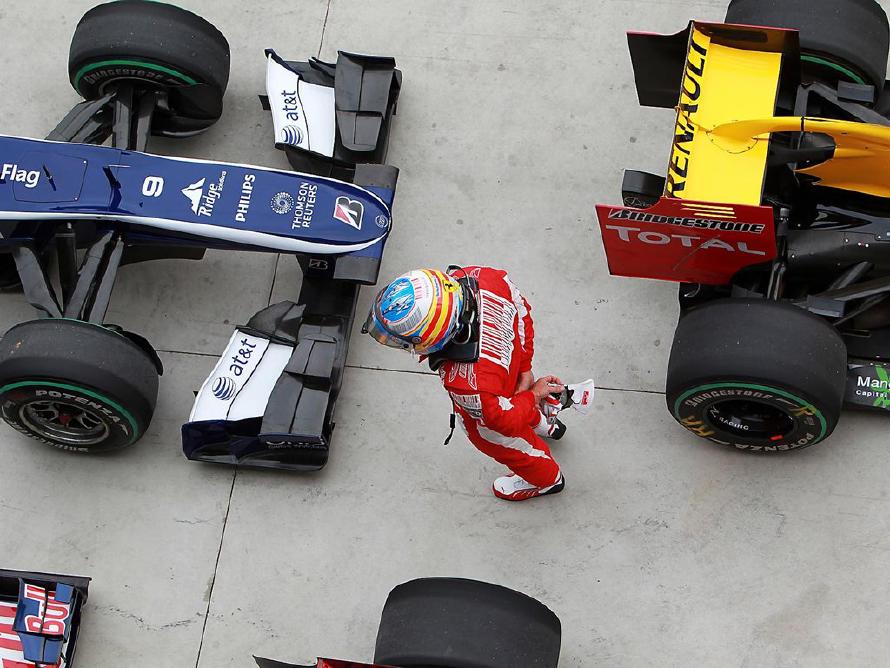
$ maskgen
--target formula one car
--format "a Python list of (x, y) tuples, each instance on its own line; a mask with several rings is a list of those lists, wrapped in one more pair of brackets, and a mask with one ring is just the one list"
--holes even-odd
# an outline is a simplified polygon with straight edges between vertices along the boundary
[(89, 578), (54, 575), (39, 573), (0, 570), (0, 668), (75, 668), (74, 657), (83, 606), (88, 596)]
[(144, 154), (150, 136), (185, 137), (207, 130), (220, 116), (229, 73), (229, 46), (223, 35), (207, 21), (176, 6), (144, 0), (123, 0), (94, 7), (79, 22), (71, 43), (69, 71), (73, 86), (84, 98), (44, 140), (0, 136), (0, 252), (0, 271), (7, 285), (20, 281), (26, 297), (44, 318), (16, 325), (0, 340), (0, 416), (14, 428), (41, 441), (72, 452), (99, 452), (133, 444), (146, 432), (156, 404), (161, 361), (145, 338), (103, 321), (119, 266), (159, 258), (200, 259), (207, 248), (285, 253), (297, 257), (305, 274), (298, 303), (273, 304), (236, 333), (218, 373), (209, 380), (184, 433), (184, 449), (190, 458), (288, 468), (319, 468), (325, 462), (359, 285), (375, 283), (390, 225), (397, 170), (382, 164), (401, 80), (392, 60), (341, 53), (337, 63), (290, 63), (269, 52), (269, 97), (278, 145), (315, 176), (277, 169)]
[(449, 578), (424, 578), (405, 583), (392, 590), (385, 603), (378, 632), (373, 664), (321, 658), (309, 666), (255, 658), (259, 668), (454, 668), (557, 668), (561, 642), (561, 625), (558, 617), (543, 604), (521, 593), (499, 586), (472, 580)]
[(875, 0), (732, 0), (724, 24), (694, 22), (677, 35), (628, 34), (640, 104), (677, 109), (676, 129), (666, 177), (627, 170), (623, 186), (624, 206), (596, 207), (611, 273), (679, 282), (680, 319), (673, 342), (666, 383), (667, 405), (675, 419), (696, 435), (750, 452), (779, 452), (813, 445), (832, 434), (844, 405), (883, 411), (890, 407), (890, 172), (890, 86), (885, 85), (890, 30), (885, 12)]

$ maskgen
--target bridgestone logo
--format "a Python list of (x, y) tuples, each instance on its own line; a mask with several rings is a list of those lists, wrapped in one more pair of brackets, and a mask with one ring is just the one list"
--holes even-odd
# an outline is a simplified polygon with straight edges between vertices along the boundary
[(626, 209), (616, 209), (609, 212), (609, 219), (616, 220), (628, 220), (636, 222), (670, 225), (699, 229), (742, 232), (753, 234), (761, 234), (765, 228), (764, 224), (759, 224), (688, 217), (679, 217), (654, 214)]
[(174, 81), (167, 74), (153, 70), (135, 67), (117, 66), (118, 67), (104, 68), (92, 72), (84, 76), (82, 80), (89, 84), (94, 84), (103, 79), (111, 77), (118, 78), (132, 78), (147, 79), (162, 82)]
[(708, 400), (723, 397), (740, 397), (769, 400), (774, 398), (774, 395), (753, 390), (729, 389), (719, 390), (702, 393), (688, 399), (683, 404), (689, 407), (694, 407)]

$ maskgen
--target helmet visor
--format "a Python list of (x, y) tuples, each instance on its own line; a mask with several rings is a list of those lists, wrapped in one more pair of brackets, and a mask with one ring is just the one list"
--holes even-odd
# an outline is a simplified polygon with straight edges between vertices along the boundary
[(391, 334), (382, 327), (377, 319), (374, 306), (372, 308), (361, 330), (362, 333), (370, 334), (377, 342), (389, 347), (404, 350), (408, 350), (412, 349), (411, 344)]

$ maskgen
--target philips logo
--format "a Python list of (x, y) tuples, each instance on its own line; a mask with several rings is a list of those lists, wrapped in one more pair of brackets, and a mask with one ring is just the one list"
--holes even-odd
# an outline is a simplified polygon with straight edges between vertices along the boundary
[(303, 132), (298, 126), (292, 125), (287, 125), (282, 129), (283, 143), (293, 146), (300, 146), (303, 141)]
[(206, 179), (203, 178), (198, 181), (188, 186), (181, 191), (184, 196), (191, 202), (191, 210), (197, 215), (200, 204)]
[(234, 397), (237, 391), (237, 386), (235, 380), (229, 377), (221, 376), (214, 381), (212, 388), (212, 392), (215, 397), (222, 401), (228, 401)]
[(24, 183), (26, 188), (34, 188), (38, 185), (40, 174), (36, 169), (31, 171), (20, 169), (17, 164), (13, 164), (5, 163), (0, 170), (0, 180), (5, 181), (7, 180)]

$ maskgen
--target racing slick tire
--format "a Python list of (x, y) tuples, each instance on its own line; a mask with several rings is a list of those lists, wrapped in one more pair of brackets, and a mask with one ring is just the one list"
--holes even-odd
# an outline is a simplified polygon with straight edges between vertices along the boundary
[(803, 64), (834, 79), (851, 80), (857, 83), (873, 85), (878, 93), (883, 90), (890, 48), (890, 25), (886, 14), (876, 0), (731, 0), (726, 15), (726, 23), (799, 29)]
[(124, 336), (99, 325), (75, 320), (53, 318), (25, 322), (12, 327), (0, 341), (0, 417), (18, 431), (57, 448), (76, 453), (95, 453), (123, 448), (137, 441), (148, 427), (156, 404), (159, 383), (157, 365), (143, 349)]
[(718, 443), (749, 452), (770, 453), (799, 449), (822, 441), (830, 435), (838, 421), (844, 397), (847, 368), (847, 349), (838, 332), (824, 320), (790, 304), (759, 299), (722, 299), (694, 308), (682, 316), (676, 330), (667, 372), (666, 395), (668, 408), (675, 419), (692, 433)]
[(118, 0), (96, 6), (85, 14), (76, 27), (69, 51), (69, 78), (76, 91), (87, 100), (101, 96), (109, 85), (121, 81), (135, 81), (148, 90), (164, 89), (167, 93), (166, 107), (160, 105), (153, 118), (152, 132), (168, 136), (186, 136), (205, 130), (219, 119), (230, 72), (230, 49), (226, 38), (215, 26), (194, 13), (170, 4), (148, 0)]
[(374, 663), (410, 668), (557, 668), (561, 641), (561, 625), (557, 616), (540, 602), (521, 593), (499, 586), (471, 580), (451, 578), (425, 578), (411, 581), (393, 588), (385, 604), (377, 637)]

